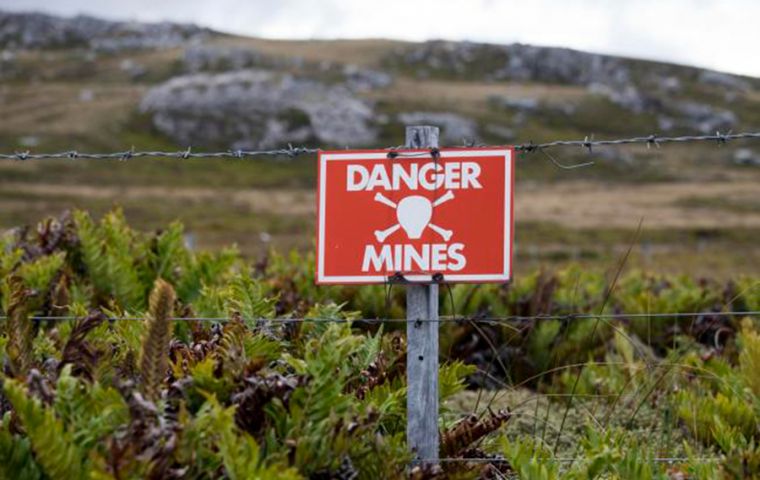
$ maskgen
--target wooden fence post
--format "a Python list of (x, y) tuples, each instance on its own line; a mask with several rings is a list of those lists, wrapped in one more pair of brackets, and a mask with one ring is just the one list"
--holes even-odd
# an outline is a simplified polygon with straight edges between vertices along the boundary
[[(407, 442), (417, 461), (422, 460), (437, 463), (439, 456), (439, 433), (438, 429), (439, 401), (438, 395), (439, 339), (438, 307), (439, 289), (437, 283), (428, 285), (408, 285), (406, 292), (407, 324)], [(438, 148), (439, 127), (425, 126), (407, 126), (406, 131), (406, 148)]]

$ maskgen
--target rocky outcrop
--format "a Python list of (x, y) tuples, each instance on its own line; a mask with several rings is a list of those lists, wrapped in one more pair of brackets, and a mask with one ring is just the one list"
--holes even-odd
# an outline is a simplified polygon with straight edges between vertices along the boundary
[(358, 91), (369, 91), (389, 87), (393, 82), (393, 77), (388, 73), (361, 67), (352, 64), (348, 64), (343, 67), (342, 72), (347, 86), (353, 90)]
[(630, 72), (620, 58), (583, 52), (562, 48), (539, 47), (521, 44), (499, 45), (465, 42), (431, 41), (396, 51), (389, 63), (400, 63), (413, 67), (423, 75), (469, 76), (476, 75), (484, 80), (503, 80), (588, 85), (594, 82), (598, 83), (622, 85), (630, 84)]
[(150, 90), (141, 102), (141, 110), (151, 115), (155, 127), (174, 140), (183, 144), (218, 145), (233, 148), (263, 148), (313, 141), (323, 145), (344, 146), (370, 145), (376, 138), (376, 130), (372, 124), (373, 110), (368, 103), (357, 98), (345, 87), (327, 85), (313, 80), (261, 70), (242, 70), (234, 72), (215, 74), (198, 74), (176, 77)]
[(203, 38), (208, 31), (196, 26), (164, 22), (158, 23), (113, 22), (86, 16), (78, 16), (71, 18), (65, 18), (36, 13), (10, 13), (0, 11), (0, 47), (13, 49), (82, 47), (108, 52), (141, 49), (170, 48), (184, 44), (191, 40)]
[(269, 56), (249, 47), (199, 44), (186, 47), (182, 59), (184, 70), (189, 73), (210, 72), (220, 72), (256, 68), (279, 69), (292, 69), (299, 71), (317, 70), (318, 74), (332, 79), (340, 77), (346, 87), (354, 91), (362, 92), (389, 87), (393, 82), (393, 77), (388, 73), (351, 64), (341, 64), (324, 61), (317, 64), (308, 64), (298, 57), (292, 57), (286, 58)]
[(264, 55), (253, 49), (234, 46), (222, 46), (198, 44), (187, 47), (184, 52), (183, 61), (184, 69), (188, 72), (195, 73), (205, 71), (220, 71), (239, 70), (258, 66), (264, 59)]
[[(628, 59), (561, 48), (541, 47), (519, 44), (499, 45), (465, 42), (432, 41), (399, 49), (386, 59), (386, 65), (407, 71), (412, 70), (420, 77), (458, 78), (468, 80), (530, 82), (584, 86), (590, 94), (603, 96), (616, 105), (633, 113), (653, 113), (657, 115), (662, 129), (684, 128), (707, 133), (737, 125), (737, 117), (731, 111), (707, 105), (672, 100), (673, 95), (682, 92), (682, 82), (670, 66), (655, 63), (644, 67)], [(707, 70), (695, 71), (694, 75), (699, 83), (720, 88), (728, 94), (737, 95), (753, 88), (748, 80), (732, 75)], [(527, 114), (548, 107), (530, 100), (493, 97), (491, 101), (494, 106), (515, 110), (520, 114)]]
[(520, 44), (498, 45), (463, 42), (433, 41), (398, 51), (387, 62), (392, 65), (401, 63), (406, 68), (413, 67), (420, 77), (437, 76), (484, 80), (550, 83), (585, 86), (593, 93), (606, 96), (614, 103), (636, 112), (644, 111), (648, 99), (633, 82), (631, 72), (625, 61), (619, 58), (562, 48), (540, 47)]
[(701, 83), (736, 92), (745, 92), (751, 89), (749, 82), (737, 76), (719, 72), (707, 70), (704, 70), (699, 73), (698, 80)]
[(738, 117), (731, 111), (714, 107), (710, 105), (691, 101), (671, 101), (666, 103), (664, 108), (665, 112), (658, 117), (658, 125), (661, 131), (669, 131), (677, 128), (682, 130), (699, 132), (705, 134), (713, 134), (717, 131), (726, 131), (738, 126)]

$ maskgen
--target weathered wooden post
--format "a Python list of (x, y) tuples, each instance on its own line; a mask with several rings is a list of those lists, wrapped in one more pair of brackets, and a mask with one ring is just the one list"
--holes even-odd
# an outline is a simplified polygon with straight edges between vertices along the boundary
[[(439, 400), (438, 396), (439, 338), (438, 306), (439, 296), (438, 285), (433, 283), (426, 285), (408, 285), (406, 294), (407, 322), (407, 442), (417, 461), (437, 462), (439, 455), (439, 435), (438, 426)], [(438, 148), (439, 131), (438, 127), (426, 126), (407, 126), (406, 131), (406, 148)]]

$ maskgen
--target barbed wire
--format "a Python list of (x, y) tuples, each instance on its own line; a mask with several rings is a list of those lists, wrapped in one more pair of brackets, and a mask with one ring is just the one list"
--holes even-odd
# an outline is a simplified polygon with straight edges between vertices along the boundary
[(542, 143), (534, 144), (530, 142), (527, 144), (515, 145), (515, 150), (528, 152), (561, 146), (573, 146), (587, 148), (590, 152), (594, 147), (601, 146), (609, 146), (633, 144), (644, 144), (648, 147), (658, 147), (662, 144), (671, 143), (705, 142), (710, 141), (715, 142), (719, 145), (724, 145), (732, 140), (745, 139), (756, 139), (760, 138), (760, 132), (729, 133), (723, 134), (719, 131), (712, 135), (661, 136), (656, 134), (642, 136), (616, 139), (600, 140), (594, 140), (587, 137), (582, 140), (558, 140)]
[[(460, 457), (444, 457), (437, 459), (418, 459), (413, 461), (416, 463), (456, 463), (460, 462), (481, 463), (494, 463), (492, 464), (508, 463), (508, 459), (504, 458)], [(723, 460), (719, 457), (702, 457), (698, 458), (680, 457), (656, 457), (649, 460), (654, 463), (676, 463), (690, 461), (696, 461), (701, 463), (718, 461)], [(575, 458), (566, 458), (561, 457), (557, 458), (542, 458), (541, 461), (560, 463), (571, 463), (578, 460)]]
[[(714, 317), (745, 316), (760, 317), (760, 311), (729, 311), (711, 312), (664, 312), (642, 313), (615, 313), (603, 314), (575, 313), (559, 315), (505, 316), (500, 317), (456, 316), (442, 316), (437, 319), (416, 318), (416, 319), (351, 318), (281, 317), (277, 318), (257, 317), (171, 317), (170, 321), (201, 322), (216, 322), (221, 323), (228, 322), (236, 318), (250, 322), (275, 323), (287, 324), (298, 323), (402, 323), (428, 322), (433, 323), (465, 323), (470, 322), (496, 325), (531, 320), (563, 320), (568, 321), (586, 319), (624, 319), (677, 318)], [(31, 316), (30, 319), (36, 321), (73, 321), (85, 316), (65, 315), (63, 316)], [(142, 316), (106, 316), (108, 321), (141, 321), (146, 318)], [(0, 321), (8, 320), (8, 315), (2, 315)]]
[(20, 161), (36, 159), (82, 159), (117, 160), (124, 161), (134, 158), (146, 157), (188, 159), (193, 158), (241, 158), (261, 156), (281, 156), (294, 157), (307, 154), (314, 154), (320, 152), (318, 148), (296, 147), (289, 145), (285, 148), (258, 150), (234, 150), (210, 152), (193, 152), (189, 146), (186, 150), (176, 151), (137, 151), (133, 149), (120, 152), (94, 153), (80, 152), (76, 150), (72, 150), (54, 153), (43, 153), (35, 154), (27, 151), (10, 154), (0, 154), (0, 159), (20, 160)]
[[(292, 158), (303, 155), (318, 153), (322, 150), (318, 148), (288, 145), (282, 148), (254, 150), (248, 149), (229, 150), (225, 151), (194, 152), (189, 146), (186, 150), (172, 151), (160, 151), (156, 150), (142, 151), (130, 150), (118, 152), (95, 153), (81, 152), (75, 150), (47, 153), (33, 153), (26, 151), (11, 153), (0, 153), (0, 159), (8, 160), (73, 159), (116, 160), (124, 161), (135, 158), (143, 158), (148, 157), (185, 159), (198, 158), (238, 159), (267, 156), (284, 156)], [(713, 135), (662, 136), (655, 134), (624, 138), (601, 140), (590, 139), (588, 136), (582, 140), (557, 140), (540, 143), (529, 142), (511, 146), (518, 152), (531, 153), (557, 147), (581, 147), (591, 152), (597, 147), (638, 144), (643, 144), (649, 147), (658, 147), (667, 143), (715, 142), (719, 145), (724, 145), (730, 141), (744, 139), (760, 139), (760, 132), (726, 133), (717, 132)], [(486, 148), (501, 148), (505, 145), (465, 145)], [(384, 149), (393, 152), (404, 147), (389, 147)]]

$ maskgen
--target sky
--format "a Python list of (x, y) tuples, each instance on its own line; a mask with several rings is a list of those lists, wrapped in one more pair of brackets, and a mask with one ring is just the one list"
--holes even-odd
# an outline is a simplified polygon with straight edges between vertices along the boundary
[(62, 15), (87, 14), (115, 20), (170, 21), (193, 23), (222, 31), (252, 36), (287, 39), (334, 38), (387, 38), (417, 41), (432, 39), (466, 40), (499, 43), (520, 43), (566, 47), (595, 52), (671, 62), (760, 77), (760, 57), (751, 46), (760, 44), (760, 30), (756, 25), (760, 15), (760, 0), (423, 0), (74, 0), (0, 0), (0, 9), (15, 11), (33, 10)]

